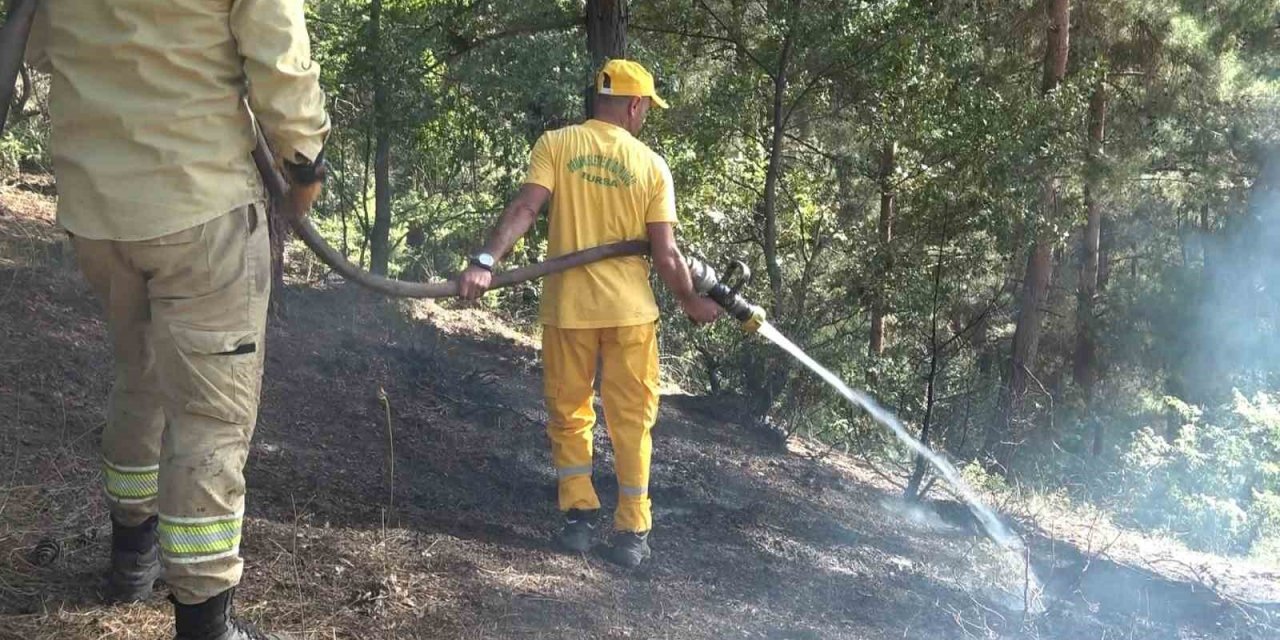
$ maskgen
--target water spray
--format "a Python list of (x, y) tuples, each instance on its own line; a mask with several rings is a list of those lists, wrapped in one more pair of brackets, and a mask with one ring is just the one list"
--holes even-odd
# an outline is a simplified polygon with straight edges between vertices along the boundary
[(948, 482), (972, 510), (990, 537), (1003, 547), (1020, 550), (1022, 544), (981, 500), (963, 479), (954, 465), (910, 434), (902, 423), (865, 393), (852, 389), (829, 370), (818, 363), (766, 321), (765, 311), (744, 298), (739, 291), (751, 282), (751, 271), (741, 260), (730, 263), (721, 276), (704, 261), (691, 257), (685, 257), (697, 292), (712, 299), (740, 323), (744, 331), (759, 334), (778, 345), (828, 383), (849, 401), (861, 408), (874, 420), (891, 431), (901, 442), (914, 452), (924, 457)]
[[(1007, 553), (1006, 557), (1016, 563), (1023, 563), (1027, 585), (1033, 584), (1036, 595), (1042, 591), (1038, 580), (1031, 573), (1022, 540), (1007, 528), (991, 508), (987, 507), (950, 461), (913, 436), (896, 416), (881, 406), (867, 394), (851, 388), (831, 371), (821, 365), (767, 321), (764, 310), (745, 299), (739, 291), (751, 281), (751, 271), (740, 261), (731, 262), (721, 277), (706, 263), (695, 258), (686, 258), (696, 292), (712, 299), (741, 324), (744, 331), (760, 335), (774, 343), (808, 368), (836, 390), (848, 401), (865, 411), (875, 422), (889, 430), (898, 440), (915, 453), (925, 458), (967, 505), (989, 537)], [(1023, 606), (1032, 608), (1034, 604), (1027, 601), (1028, 586), (1024, 586)]]

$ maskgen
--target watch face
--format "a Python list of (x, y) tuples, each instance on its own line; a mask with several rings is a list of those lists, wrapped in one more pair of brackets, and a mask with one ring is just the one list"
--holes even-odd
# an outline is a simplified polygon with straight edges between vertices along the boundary
[(490, 267), (494, 266), (495, 262), (493, 256), (487, 253), (481, 253), (476, 256), (476, 261), (485, 266)]

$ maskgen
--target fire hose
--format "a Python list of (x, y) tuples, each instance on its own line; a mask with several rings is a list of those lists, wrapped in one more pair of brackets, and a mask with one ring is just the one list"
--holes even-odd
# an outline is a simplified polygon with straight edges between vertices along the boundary
[[(286, 217), (297, 236), (321, 261), (348, 280), (383, 294), (396, 297), (437, 298), (457, 296), (458, 283), (453, 280), (425, 283), (396, 280), (373, 274), (354, 264), (327, 242), (303, 212), (289, 211), (289, 186), (280, 172), (261, 128), (255, 124), (257, 139), (252, 158), (271, 200), (273, 213)], [(0, 28), (0, 136), (4, 131), (9, 109), (13, 101), (18, 77), (22, 71), (27, 43), (39, 0), (9, 0), (4, 24)], [(495, 274), (490, 288), (502, 288), (573, 268), (612, 258), (649, 254), (649, 243), (640, 239), (604, 245), (552, 258), (539, 263)], [(686, 257), (697, 292), (712, 298), (743, 324), (744, 330), (753, 331), (764, 321), (764, 313), (760, 308), (745, 301), (737, 291), (750, 280), (750, 274), (741, 263), (735, 263), (725, 274), (737, 277), (736, 284), (731, 285), (720, 281), (713, 269), (697, 258)]]
[[(294, 231), (307, 247), (323, 262), (344, 278), (370, 289), (393, 297), (436, 298), (456, 296), (458, 292), (457, 282), (453, 280), (427, 283), (396, 280), (373, 274), (348, 261), (346, 257), (327, 242), (306, 216), (299, 212), (285, 212)], [(649, 244), (645, 241), (624, 241), (570, 253), (528, 266), (495, 274), (490, 288), (500, 288), (540, 278), (550, 274), (606, 259), (617, 257), (649, 254)], [(273, 210), (281, 213), (287, 206), (288, 185), (274, 163), (266, 141), (259, 128), (257, 144), (251, 154), (273, 203)]]

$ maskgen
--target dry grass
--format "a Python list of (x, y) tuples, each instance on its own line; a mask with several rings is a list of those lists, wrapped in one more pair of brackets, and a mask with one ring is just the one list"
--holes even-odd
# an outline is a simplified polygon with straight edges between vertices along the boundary
[(417, 300), (404, 300), (401, 304), (408, 318), (414, 321), (430, 324), (449, 336), (458, 336), (463, 335), (508, 342), (519, 347), (533, 349), (539, 346), (538, 336), (517, 331), (491, 313), (477, 306), (451, 301)]

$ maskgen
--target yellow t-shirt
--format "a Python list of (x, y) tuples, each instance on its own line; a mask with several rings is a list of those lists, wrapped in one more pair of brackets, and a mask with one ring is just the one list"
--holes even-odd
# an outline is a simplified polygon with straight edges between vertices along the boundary
[[(552, 192), (550, 204), (549, 257), (553, 257), (614, 242), (647, 239), (647, 223), (676, 222), (674, 190), (667, 162), (623, 128), (595, 119), (546, 133), (536, 143), (531, 154), (530, 169), (526, 182), (543, 186)], [(545, 279), (540, 311), (541, 323), (561, 328), (574, 329), (631, 326), (657, 321), (659, 313), (649, 281), (649, 262), (645, 257), (633, 256), (606, 260), (549, 276)]]

